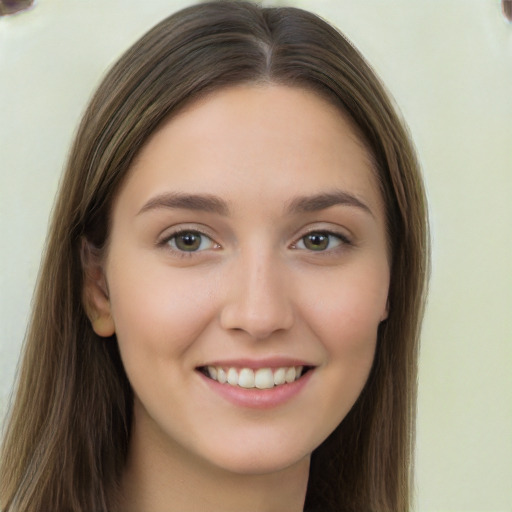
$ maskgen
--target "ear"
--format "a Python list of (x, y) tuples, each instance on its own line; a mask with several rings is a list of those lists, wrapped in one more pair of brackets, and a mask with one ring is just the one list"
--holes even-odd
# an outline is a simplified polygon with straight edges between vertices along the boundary
[(84, 307), (93, 329), (96, 334), (102, 337), (111, 337), (115, 332), (115, 326), (111, 311), (111, 307), (107, 283), (100, 251), (85, 239), (83, 239), (81, 249), (81, 258), (84, 278), (82, 296)]

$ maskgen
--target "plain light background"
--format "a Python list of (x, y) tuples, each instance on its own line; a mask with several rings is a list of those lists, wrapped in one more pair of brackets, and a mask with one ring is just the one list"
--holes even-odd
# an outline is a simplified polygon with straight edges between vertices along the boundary
[[(499, 0), (296, 0), (283, 3), (313, 10), (334, 23), (355, 43), (386, 83), (409, 125), (422, 163), (430, 203), (433, 245), (433, 270), (429, 303), (422, 338), (417, 451), (417, 510), (421, 512), (512, 511), (512, 28), (502, 15)], [(191, 2), (172, 0), (39, 0), (30, 11), (0, 19), (0, 419), (5, 415), (27, 319), (49, 215), (63, 165), (80, 115), (97, 82), (120, 53), (160, 19)]]

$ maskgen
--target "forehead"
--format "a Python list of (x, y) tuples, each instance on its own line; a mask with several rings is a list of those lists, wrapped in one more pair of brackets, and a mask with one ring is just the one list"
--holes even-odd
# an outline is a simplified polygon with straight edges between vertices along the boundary
[(216, 91), (192, 103), (168, 120), (153, 134), (137, 156), (119, 195), (140, 206), (150, 195), (170, 191), (218, 194), (228, 202), (255, 200), (269, 205), (273, 201), (281, 204), (286, 197), (324, 192), (327, 189), (347, 189), (357, 196), (363, 196), (378, 209), (382, 207), (377, 182), (370, 155), (352, 125), (339, 109), (319, 95), (303, 88), (267, 84), (263, 85), (238, 85)]

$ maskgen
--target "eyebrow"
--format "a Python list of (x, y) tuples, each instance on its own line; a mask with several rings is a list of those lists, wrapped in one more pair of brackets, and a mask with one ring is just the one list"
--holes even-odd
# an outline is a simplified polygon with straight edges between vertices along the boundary
[(337, 205), (354, 207), (360, 209), (373, 216), (374, 216), (370, 208), (362, 201), (354, 195), (341, 190), (333, 190), (335, 191), (322, 193), (314, 195), (302, 196), (293, 199), (287, 204), (286, 209), (289, 213), (304, 213), (320, 211)]
[[(224, 216), (229, 216), (230, 210), (227, 202), (217, 196), (209, 194), (192, 194), (176, 192), (170, 192), (158, 195), (152, 198), (139, 210), (138, 215), (148, 211), (160, 209), (183, 209), (214, 213)], [(337, 205), (354, 207), (360, 209), (373, 216), (372, 212), (368, 206), (354, 195), (341, 190), (333, 190), (335, 191), (321, 193), (313, 195), (301, 196), (294, 198), (285, 205), (285, 211), (289, 214), (311, 213), (329, 208)]]
[(184, 209), (214, 213), (224, 216), (229, 215), (229, 208), (227, 202), (214, 195), (206, 194), (192, 194), (175, 192), (173, 193), (166, 193), (158, 195), (148, 201), (140, 210), (138, 214), (157, 209), (165, 208), (166, 209)]

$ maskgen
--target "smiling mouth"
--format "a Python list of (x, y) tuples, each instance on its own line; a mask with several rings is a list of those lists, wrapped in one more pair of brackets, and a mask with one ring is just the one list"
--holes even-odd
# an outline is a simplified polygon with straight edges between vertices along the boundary
[(254, 370), (250, 368), (245, 368), (210, 366), (204, 366), (197, 369), (208, 378), (225, 385), (247, 389), (269, 389), (293, 383), (303, 377), (307, 372), (311, 371), (314, 367), (310, 366), (288, 366), (276, 368), (261, 368)]

